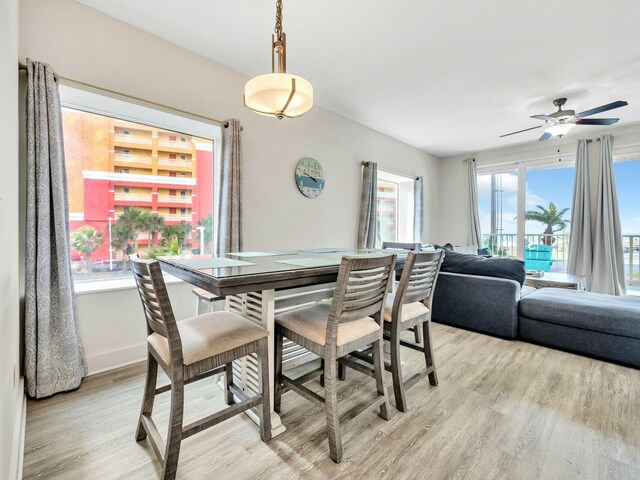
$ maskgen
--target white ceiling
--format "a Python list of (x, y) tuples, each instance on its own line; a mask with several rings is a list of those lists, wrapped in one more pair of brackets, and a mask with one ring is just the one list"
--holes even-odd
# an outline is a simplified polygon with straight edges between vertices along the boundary
[[(458, 0), (454, 1), (400, 0), (389, 2), (366, 0), (284, 0), (284, 26), (288, 42), (288, 72), (303, 76), (314, 84), (316, 104), (436, 155), (444, 156), (533, 141), (543, 133), (540, 129), (499, 140), (501, 134), (534, 126), (539, 122), (527, 116), (554, 112), (552, 100), (565, 95), (569, 99), (565, 108), (581, 111), (617, 100), (627, 100), (630, 106), (598, 115), (621, 118), (619, 125), (640, 122), (640, 0), (543, 0), (525, 1), (503, 0)], [(250, 76), (270, 71), (270, 42), (275, 13), (275, 0), (78, 0), (85, 4)], [(588, 135), (590, 127), (576, 127), (569, 135)]]

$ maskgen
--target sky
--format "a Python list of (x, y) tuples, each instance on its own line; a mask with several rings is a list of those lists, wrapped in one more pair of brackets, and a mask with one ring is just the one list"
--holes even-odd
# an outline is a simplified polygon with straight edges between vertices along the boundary
[[(536, 205), (543, 205), (546, 209), (552, 201), (559, 210), (571, 207), (575, 167), (528, 170), (526, 181), (526, 210), (534, 210)], [(613, 163), (622, 230), (623, 234), (640, 234), (640, 160)], [(517, 172), (501, 174), (503, 197), (503, 233), (516, 233), (517, 199)], [(491, 190), (491, 175), (479, 175), (478, 180), (478, 200), (482, 234), (490, 234), (491, 214), (490, 206)], [(541, 234), (544, 230), (545, 226), (537, 222), (527, 221), (525, 227), (525, 234)], [(568, 221), (571, 217), (571, 209), (564, 216)]]

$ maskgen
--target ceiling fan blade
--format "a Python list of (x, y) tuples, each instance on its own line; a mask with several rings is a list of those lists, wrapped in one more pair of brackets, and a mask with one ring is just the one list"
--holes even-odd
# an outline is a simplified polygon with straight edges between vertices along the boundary
[(537, 126), (517, 131), (502, 135), (498, 138), (500, 138), (516, 134), (531, 130), (536, 129), (542, 127), (542, 125), (538, 125), (540, 126)]
[(553, 136), (550, 133), (546, 132), (537, 140), (539, 141), (543, 141), (548, 139)]
[(532, 118), (547, 121), (553, 121), (557, 120), (557, 119), (548, 115), (534, 115), (529, 118)]
[(604, 105), (576, 114), (577, 117), (581, 118), (606, 111), (618, 108), (629, 105), (626, 101), (617, 101), (609, 104)]
[(619, 120), (619, 118), (604, 118), (600, 119), (581, 119), (577, 121), (576, 120), (576, 124), (581, 125), (611, 125), (617, 123)]

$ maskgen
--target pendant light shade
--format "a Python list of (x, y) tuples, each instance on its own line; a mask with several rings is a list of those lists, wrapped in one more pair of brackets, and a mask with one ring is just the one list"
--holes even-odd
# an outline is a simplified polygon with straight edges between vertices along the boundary
[(257, 113), (278, 118), (294, 118), (302, 115), (311, 109), (313, 105), (313, 88), (310, 82), (299, 76), (286, 73), (286, 35), (282, 29), (282, 0), (276, 0), (276, 20), (275, 33), (272, 37), (272, 73), (260, 75), (249, 80), (245, 86), (244, 95), (244, 103), (246, 107)]
[(313, 87), (308, 81), (301, 77), (285, 73), (270, 73), (255, 77), (248, 82), (245, 87), (245, 106), (257, 113), (278, 118), (288, 117), (288, 118), (301, 116), (313, 107)]

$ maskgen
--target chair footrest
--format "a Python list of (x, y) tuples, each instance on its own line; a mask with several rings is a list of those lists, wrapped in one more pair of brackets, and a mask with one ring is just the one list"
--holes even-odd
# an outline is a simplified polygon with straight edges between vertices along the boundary
[(217, 424), (240, 413), (250, 409), (262, 403), (263, 399), (261, 394), (256, 396), (235, 404), (192, 423), (183, 428), (182, 433), (182, 439), (187, 438), (209, 427)]

